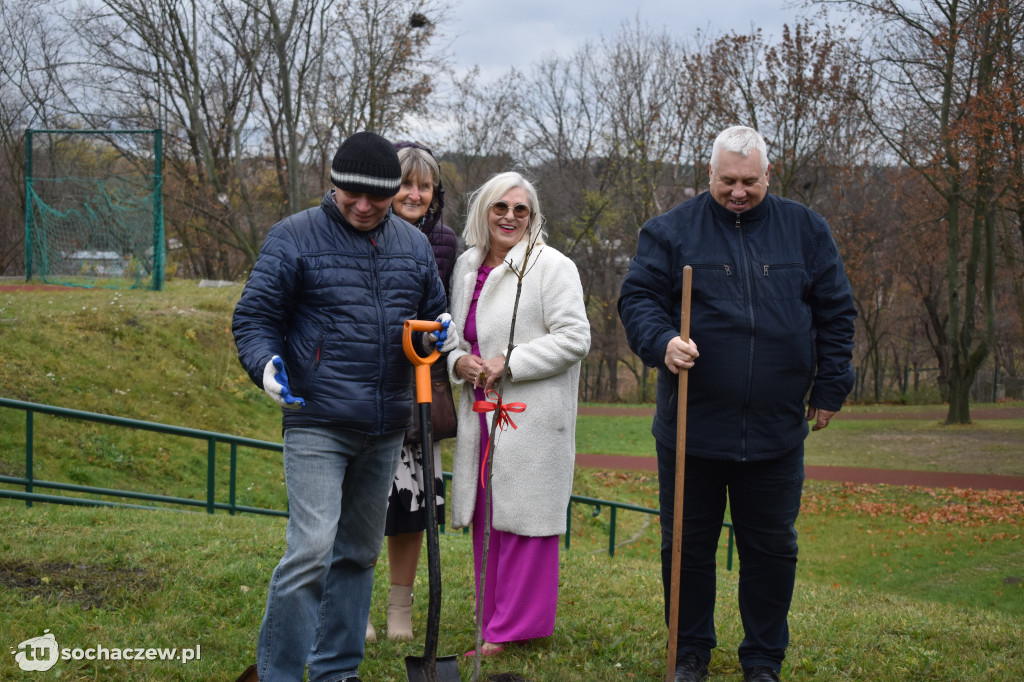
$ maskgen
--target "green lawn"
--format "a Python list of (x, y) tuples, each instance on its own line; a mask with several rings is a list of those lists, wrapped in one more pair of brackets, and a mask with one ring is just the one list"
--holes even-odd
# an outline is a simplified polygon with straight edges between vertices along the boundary
[[(0, 627), (10, 649), (49, 630), (62, 648), (199, 648), (201, 659), (187, 662), (61, 660), (48, 672), (20, 673), (12, 655), (0, 656), (0, 679), (79, 680), (231, 680), (252, 660), (270, 574), (283, 549), (284, 520), (264, 517), (61, 507), (0, 502)], [(950, 503), (920, 492), (910, 495), (812, 485), (801, 521), (802, 557), (791, 621), (792, 643), (784, 672), (787, 680), (1019, 680), (1024, 674), (1020, 637), (1024, 624), (1020, 496), (971, 504), (1012, 515), (999, 522), (973, 513), (925, 525), (913, 519), (923, 509), (942, 510)], [(559, 616), (554, 637), (509, 649), (503, 657), (484, 660), (484, 673), (513, 672), (531, 681), (657, 680), (664, 652), (660, 578), (654, 547), (644, 545), (611, 558), (597, 547), (603, 540), (581, 535), (562, 556)], [(466, 535), (442, 535), (444, 602), (439, 653), (460, 654), (473, 645), (471, 546)], [(713, 679), (738, 679), (735, 649), (742, 636), (735, 605), (737, 571), (728, 572), (720, 567), (717, 621), (720, 644), (711, 663)], [(422, 654), (422, 640), (392, 644), (384, 639), (368, 647), (361, 674), (370, 681), (405, 681), (403, 656)], [(413, 618), (421, 637), (427, 601), (425, 567), (421, 565)], [(373, 619), (381, 627), (387, 586), (376, 581)], [(472, 667), (459, 656), (463, 680), (471, 679)], [(377, 574), (387, 575), (385, 555)]]
[[(232, 680), (251, 661), (271, 572), (284, 549), (284, 520), (259, 516), (71, 507), (0, 500), (0, 625), (9, 653), (0, 655), (0, 680)], [(790, 680), (939, 681), (1024, 679), (1024, 587), (1024, 494), (852, 485), (808, 481), (800, 521), (801, 554), (785, 678)], [(200, 289), (192, 282), (172, 281), (164, 292), (90, 290), (0, 293), (0, 338), (6, 361), (0, 364), (0, 396), (280, 442), (279, 410), (243, 375), (230, 341), (230, 313), (241, 289)], [(554, 637), (517, 647), (484, 662), (484, 673), (508, 672), (539, 682), (660, 679), (664, 650), (657, 519), (642, 512), (617, 513), (615, 558), (607, 556), (611, 511), (574, 504), (570, 549), (562, 553), (559, 616)], [(1023, 475), (1021, 420), (980, 420), (968, 427), (942, 427), (935, 421), (891, 418), (927, 408), (848, 406), (875, 419), (841, 419), (807, 439), (807, 463)], [(206, 443), (36, 415), (34, 451), (37, 478), (205, 499)], [(450, 529), (442, 540), (445, 599), (440, 654), (460, 654), (473, 644), (471, 549), (467, 537)], [(649, 417), (579, 417), (578, 451), (653, 457)], [(735, 650), (742, 636), (735, 605), (738, 565), (727, 572), (724, 536), (719, 554), (718, 645), (712, 663), (712, 679), (739, 679)], [(284, 509), (284, 487), (279, 454), (239, 449), (238, 503)], [(577, 469), (576, 494), (656, 508), (657, 479), (648, 473)], [(403, 656), (422, 654), (422, 640), (399, 645), (383, 640), (369, 647), (361, 673), (367, 681), (406, 680)], [(201, 655), (190, 662), (74, 660), (73, 653), (96, 647), (183, 648)], [(0, 409), (0, 474), (19, 476), (25, 471), (24, 413)], [(14, 659), (18, 645), (47, 631), (73, 657), (44, 672), (22, 672)], [(421, 562), (414, 621), (421, 636), (427, 602), (425, 562)], [(226, 499), (228, 468), (225, 446), (220, 446), (216, 470), (218, 499)], [(376, 581), (373, 620), (382, 627), (386, 585)], [(451, 442), (444, 447), (445, 470), (450, 470)], [(473, 672), (459, 657), (464, 681)], [(386, 575), (386, 555), (377, 570)]]
[[(824, 430), (810, 434), (805, 442), (806, 462), (812, 465), (822, 465), (996, 474), (1024, 476), (1024, 419), (978, 419), (968, 426), (945, 426), (932, 419), (892, 419), (893, 411), (876, 408), (872, 410), (855, 410), (861, 419), (843, 418), (843, 412)], [(580, 415), (577, 422), (577, 450), (582, 453), (655, 457), (654, 441), (650, 433), (651, 416), (604, 416)], [(911, 410), (904, 408), (904, 412), (922, 412), (920, 405)], [(942, 410), (942, 406), (931, 406), (930, 411)], [(987, 408), (1007, 406), (987, 404)]]

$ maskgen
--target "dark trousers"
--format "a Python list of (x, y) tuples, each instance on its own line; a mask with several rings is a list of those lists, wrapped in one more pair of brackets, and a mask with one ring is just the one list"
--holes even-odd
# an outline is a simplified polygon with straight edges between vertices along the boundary
[[(707, 662), (716, 643), (714, 618), (716, 595), (716, 554), (728, 500), (739, 559), (739, 610), (745, 637), (737, 652), (743, 668), (764, 664), (779, 670), (789, 641), (787, 617), (793, 593), (798, 549), (794, 525), (799, 512), (804, 476), (803, 445), (776, 459), (752, 462), (725, 461), (686, 456), (677, 650), (677, 657), (691, 651)], [(659, 494), (662, 541), (661, 553), (666, 625), (669, 613), (675, 477), (675, 449), (658, 444)]]

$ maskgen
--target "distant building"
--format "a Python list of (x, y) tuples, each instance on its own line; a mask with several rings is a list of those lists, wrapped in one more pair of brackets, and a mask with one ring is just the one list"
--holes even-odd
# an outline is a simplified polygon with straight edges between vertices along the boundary
[(58, 269), (61, 274), (70, 275), (110, 277), (120, 277), (125, 276), (129, 268), (129, 259), (124, 257), (116, 251), (97, 251), (82, 250), (63, 255), (63, 260)]

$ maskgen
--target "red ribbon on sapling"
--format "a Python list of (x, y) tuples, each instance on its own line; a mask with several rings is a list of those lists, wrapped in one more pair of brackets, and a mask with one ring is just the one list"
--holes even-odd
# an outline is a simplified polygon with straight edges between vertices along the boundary
[[(473, 412), (484, 413), (497, 410), (498, 429), (505, 430), (508, 425), (517, 430), (517, 427), (509, 415), (510, 412), (523, 413), (528, 405), (522, 402), (505, 403), (501, 400), (501, 396), (493, 389), (487, 389), (485, 396), (494, 395), (494, 401), (483, 400), (473, 402)], [(485, 474), (487, 461), (491, 448), (489, 440), (481, 466), (481, 487), (486, 488)]]

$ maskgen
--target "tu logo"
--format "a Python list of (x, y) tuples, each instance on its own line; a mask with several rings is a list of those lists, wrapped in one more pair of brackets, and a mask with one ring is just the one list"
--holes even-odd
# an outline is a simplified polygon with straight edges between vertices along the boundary
[(11, 653), (15, 655), (15, 659), (22, 671), (46, 671), (53, 667), (59, 659), (59, 648), (54, 635), (46, 628), (43, 635), (24, 641), (17, 646), (17, 650), (11, 648)]

